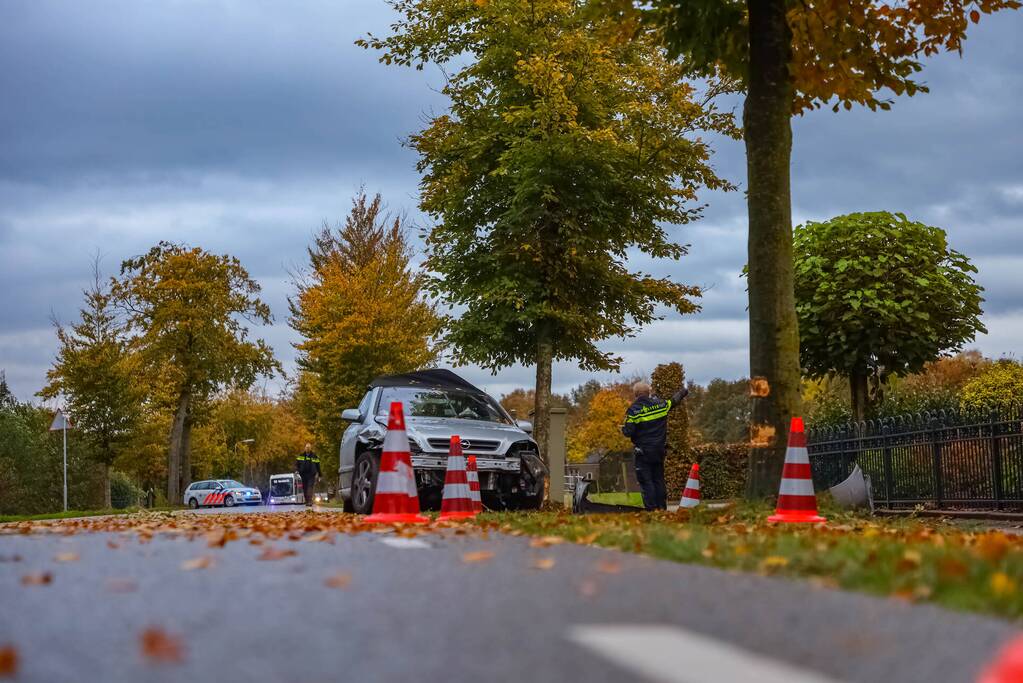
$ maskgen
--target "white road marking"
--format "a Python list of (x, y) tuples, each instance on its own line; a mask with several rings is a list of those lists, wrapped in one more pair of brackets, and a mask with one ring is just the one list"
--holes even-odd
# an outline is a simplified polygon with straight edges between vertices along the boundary
[(657, 625), (585, 625), (573, 627), (568, 635), (569, 639), (620, 666), (654, 681), (665, 683), (839, 683), (836, 679), (747, 651), (735, 645), (671, 626)]
[(404, 549), (427, 549), (431, 547), (427, 542), (417, 538), (393, 537), (388, 536), (380, 539), (381, 542), (392, 547)]

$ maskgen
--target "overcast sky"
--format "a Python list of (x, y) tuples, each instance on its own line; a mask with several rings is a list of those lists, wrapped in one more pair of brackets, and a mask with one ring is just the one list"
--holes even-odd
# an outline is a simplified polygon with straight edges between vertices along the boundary
[[(0, 365), (16, 395), (26, 400), (39, 390), (57, 347), (50, 317), (73, 322), (98, 248), (107, 274), (115, 273), (122, 259), (145, 251), (159, 240), (178, 241), (236, 255), (260, 283), (276, 323), (261, 332), (290, 370), (295, 338), (286, 321), (291, 269), (301, 264), (312, 232), (324, 221), (342, 218), (360, 184), (418, 222), (416, 158), (399, 140), (422, 126), (424, 115), (444, 110), (439, 73), (383, 66), (352, 42), (368, 31), (385, 32), (392, 14), (380, 0), (168, 0), (2, 1), (0, 11)], [(969, 38), (963, 58), (947, 54), (928, 62), (924, 75), (932, 93), (898, 101), (892, 112), (813, 113), (796, 120), (793, 162), (794, 217), (797, 223), (860, 210), (891, 210), (948, 230), (952, 246), (972, 257), (987, 292), (984, 321), (990, 331), (973, 345), (991, 356), (1017, 356), (1023, 328), (1023, 70), (1023, 12), (985, 17)], [(611, 340), (604, 346), (625, 357), (624, 373), (647, 373), (659, 362), (680, 360), (697, 381), (745, 376), (748, 368), (744, 286), (738, 275), (745, 261), (745, 212), (741, 195), (707, 194), (705, 219), (676, 233), (677, 240), (693, 245), (689, 257), (653, 267), (654, 272), (708, 287), (701, 314), (654, 323), (629, 340)], [(513, 367), (496, 375), (468, 367), (463, 374), (497, 394), (532, 383), (532, 368)], [(745, 167), (741, 144), (726, 140), (716, 146), (715, 164), (721, 174), (744, 185)], [(572, 364), (555, 367), (554, 388), (563, 392), (588, 377)]]

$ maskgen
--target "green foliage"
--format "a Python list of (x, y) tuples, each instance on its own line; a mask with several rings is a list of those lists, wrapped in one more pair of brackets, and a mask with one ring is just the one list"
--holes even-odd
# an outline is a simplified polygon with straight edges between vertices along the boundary
[(977, 271), (968, 258), (948, 247), (944, 230), (908, 220), (904, 215), (876, 212), (843, 215), (822, 223), (809, 222), (796, 228), (794, 241), (795, 279), (802, 365), (812, 378), (834, 373), (853, 378), (872, 377), (882, 383), (891, 375), (899, 376), (918, 371), (941, 354), (956, 350), (986, 328), (980, 323), (982, 290), (971, 275)]
[(687, 399), (693, 432), (698, 436), (696, 440), (703, 442), (724, 443), (733, 443), (747, 440), (749, 436), (750, 406), (748, 381), (745, 377), (737, 380), (726, 380), (715, 377), (705, 388), (690, 382), (690, 394)]
[(987, 412), (1019, 405), (1023, 399), (1023, 364), (1006, 359), (992, 364), (986, 368), (976, 377), (965, 384), (962, 390), (960, 400), (962, 408), (970, 411)]
[(449, 113), (433, 118), (410, 142), (420, 155), (422, 209), (437, 221), (427, 237), (429, 270), (437, 274), (432, 285), (447, 303), (465, 308), (460, 318), (450, 323), (447, 335), (460, 359), (496, 369), (516, 362), (537, 363), (541, 343), (552, 344), (554, 359), (574, 359), (587, 369), (617, 368), (621, 360), (597, 348), (599, 340), (633, 334), (638, 326), (654, 320), (659, 303), (688, 314), (698, 289), (627, 269), (627, 252), (677, 260), (686, 250), (670, 240), (662, 225), (688, 223), (700, 214), (693, 202), (699, 187), (728, 188), (707, 163), (709, 148), (696, 131), (705, 130), (736, 134), (731, 116), (717, 111), (682, 80), (683, 68), (667, 59), (648, 37), (632, 42), (614, 38), (612, 21), (590, 17), (577, 2), (558, 0), (468, 2), (464, 0), (390, 0), (399, 17), (389, 38), (370, 37), (359, 44), (381, 50), (383, 62), (417, 66), (429, 61), (452, 68), (443, 91), (452, 104)]
[(142, 489), (126, 474), (115, 470), (110, 473), (110, 489), (111, 507), (115, 509), (123, 509), (138, 506), (143, 493)]
[[(9, 391), (5, 382), (0, 381), (0, 514), (36, 514), (61, 510), (63, 506), (63, 456), (60, 432), (48, 432), (54, 414), (48, 410), (18, 401)], [(93, 460), (85, 456), (75, 431), (68, 433), (68, 460), (69, 506), (80, 509), (102, 507), (103, 499), (101, 474)]]
[(47, 374), (48, 383), (39, 394), (45, 398), (63, 397), (66, 410), (75, 426), (76, 438), (91, 458), (108, 467), (123, 450), (134, 428), (141, 416), (144, 391), (138, 380), (138, 358), (130, 353), (125, 330), (117, 317), (109, 291), (103, 287), (97, 264), (94, 268), (94, 284), (84, 292), (85, 306), (80, 313), (80, 320), (69, 328), (57, 325), (59, 347), (57, 359)]
[(343, 226), (333, 229), (325, 225), (308, 251), (310, 266), (296, 281), (298, 295), (290, 301), (290, 324), (303, 338), (296, 346), (300, 372), (296, 396), (297, 408), (311, 426), (326, 472), (335, 472), (339, 441), (346, 426), (339, 417), (343, 409), (357, 407), (370, 381), (376, 376), (417, 370), (432, 364), (440, 349), (433, 343), (442, 323), (432, 304), (423, 297), (425, 278), (411, 263), (413, 254), (400, 218), (385, 215), (380, 194), (369, 201), (364, 191), (359, 193)]
[(665, 462), (665, 479), (669, 502), (676, 502), (685, 486), (693, 462), (700, 463), (701, 497), (707, 500), (717, 500), (738, 498), (743, 495), (746, 478), (749, 448), (747, 443), (702, 443), (692, 447), (688, 458), (673, 459)]

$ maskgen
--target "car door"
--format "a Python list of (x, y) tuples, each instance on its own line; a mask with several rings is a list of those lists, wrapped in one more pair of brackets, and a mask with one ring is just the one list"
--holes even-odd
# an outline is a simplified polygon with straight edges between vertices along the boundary
[(358, 407), (361, 418), (358, 422), (350, 423), (343, 433), (340, 447), (339, 460), (339, 489), (346, 490), (350, 489), (354, 464), (356, 444), (359, 432), (363, 427), (366, 419), (372, 419), (371, 415), (374, 395), (376, 389), (370, 389), (365, 395)]

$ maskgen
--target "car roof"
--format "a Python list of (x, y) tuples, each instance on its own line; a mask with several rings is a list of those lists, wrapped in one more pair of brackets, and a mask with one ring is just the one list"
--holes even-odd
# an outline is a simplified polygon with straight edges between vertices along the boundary
[(369, 388), (382, 387), (392, 387), (399, 386), (419, 388), (458, 389), (484, 394), (484, 392), (450, 370), (444, 369), (431, 369), (402, 374), (376, 377), (370, 384)]

